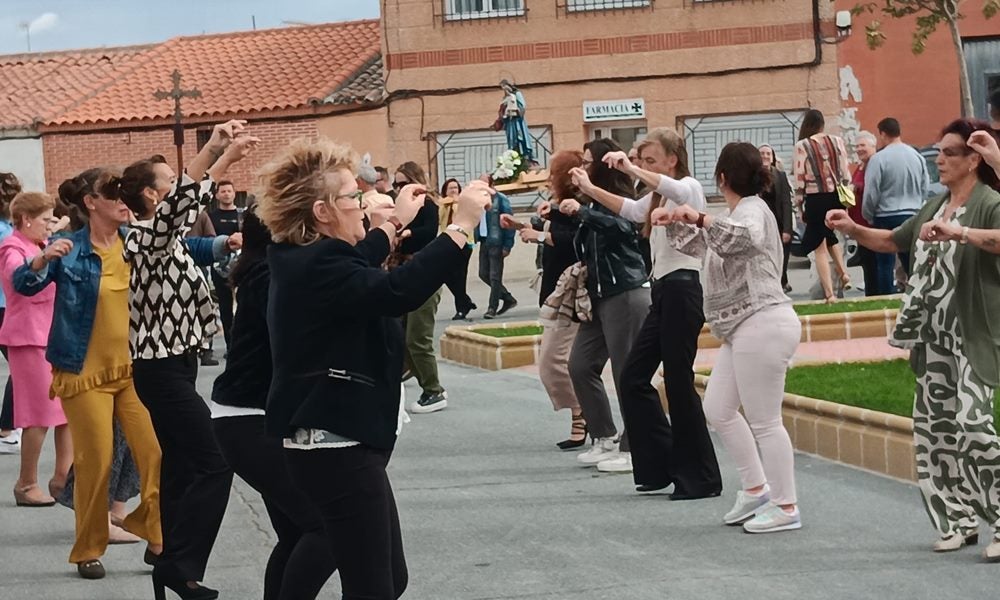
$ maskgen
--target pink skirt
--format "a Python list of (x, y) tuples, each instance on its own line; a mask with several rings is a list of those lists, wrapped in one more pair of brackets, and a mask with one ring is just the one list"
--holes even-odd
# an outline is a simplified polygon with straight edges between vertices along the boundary
[(37, 346), (10, 346), (8, 350), (10, 371), (13, 384), (14, 426), (18, 428), (33, 427), (53, 427), (67, 424), (59, 398), (50, 399), (49, 395), (52, 379), (52, 368), (45, 358), (45, 348)]

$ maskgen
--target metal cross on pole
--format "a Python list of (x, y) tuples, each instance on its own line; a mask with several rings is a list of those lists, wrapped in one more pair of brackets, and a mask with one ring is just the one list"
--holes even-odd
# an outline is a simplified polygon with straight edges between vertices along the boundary
[(181, 74), (178, 70), (174, 70), (171, 75), (173, 86), (170, 91), (157, 90), (154, 94), (154, 97), (159, 100), (174, 99), (174, 124), (173, 128), (174, 136), (174, 143), (176, 147), (177, 155), (177, 173), (183, 173), (183, 154), (182, 147), (184, 143), (184, 129), (182, 124), (183, 114), (181, 106), (181, 102), (183, 98), (197, 98), (201, 97), (201, 91), (196, 88), (189, 90), (183, 90), (181, 87)]

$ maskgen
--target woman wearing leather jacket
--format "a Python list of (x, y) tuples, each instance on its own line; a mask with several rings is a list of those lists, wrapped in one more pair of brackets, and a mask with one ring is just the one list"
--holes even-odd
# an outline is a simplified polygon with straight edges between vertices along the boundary
[[(582, 464), (595, 465), (602, 471), (631, 472), (631, 458), (627, 435), (622, 436), (619, 444), (607, 394), (601, 375), (610, 358), (617, 396), (621, 398), (621, 375), (626, 359), (650, 306), (649, 278), (639, 246), (639, 233), (634, 224), (581, 194), (580, 200), (568, 199), (560, 203), (560, 212), (575, 217), (580, 225), (574, 241), (577, 258), (587, 266), (587, 287), (593, 308), (591, 321), (581, 324), (570, 356), (569, 367), (576, 394), (594, 444), (592, 448), (576, 457)], [(633, 194), (633, 184), (630, 177), (607, 166), (602, 160), (606, 153), (622, 150), (613, 140), (599, 139), (584, 145), (584, 166), (596, 186), (619, 195)]]

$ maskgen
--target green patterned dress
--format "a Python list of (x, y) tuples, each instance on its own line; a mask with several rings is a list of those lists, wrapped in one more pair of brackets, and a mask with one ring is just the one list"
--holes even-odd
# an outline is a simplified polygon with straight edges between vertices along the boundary
[[(957, 312), (953, 298), (957, 281), (956, 241), (936, 242), (917, 241), (913, 271), (894, 330), (888, 339), (891, 345), (912, 350), (911, 362), (917, 377), (913, 416), (918, 479), (925, 506), (933, 524), (943, 538), (956, 534), (967, 536), (978, 531), (977, 515), (995, 529), (1000, 527), (1000, 448), (993, 424), (993, 388), (981, 382), (974, 374), (965, 353)], [(956, 223), (966, 211), (961, 206), (950, 219)], [(934, 219), (942, 218), (945, 208), (943, 204)]]

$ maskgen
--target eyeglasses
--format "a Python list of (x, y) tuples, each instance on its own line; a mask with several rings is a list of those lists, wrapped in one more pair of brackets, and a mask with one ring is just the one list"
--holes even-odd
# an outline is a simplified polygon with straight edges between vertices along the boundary
[(336, 195), (332, 198), (335, 200), (343, 198), (352, 198), (356, 200), (358, 208), (363, 208), (363, 192), (359, 190), (352, 193)]
[(953, 146), (949, 147), (933, 146), (937, 151), (945, 156), (950, 158), (970, 155), (974, 150), (965, 146)]

